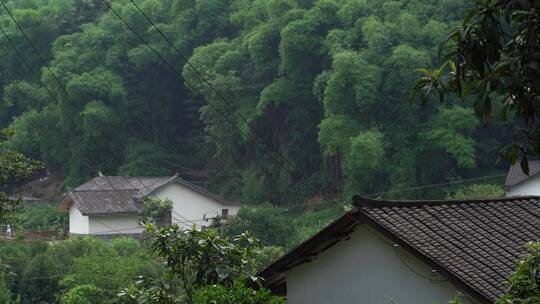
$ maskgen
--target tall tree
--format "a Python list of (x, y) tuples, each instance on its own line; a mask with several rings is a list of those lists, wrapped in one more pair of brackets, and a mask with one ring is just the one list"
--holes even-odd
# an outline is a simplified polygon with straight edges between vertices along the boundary
[(503, 151), (503, 155), (513, 163), (520, 158), (523, 171), (528, 172), (527, 154), (540, 154), (540, 127), (538, 123), (540, 94), (540, 54), (537, 49), (540, 42), (540, 2), (531, 0), (490, 1), (476, 0), (468, 12), (461, 25), (450, 33), (449, 39), (442, 46), (445, 51), (443, 64), (435, 70), (422, 69), (424, 76), (416, 82), (413, 94), (419, 96), (424, 103), (430, 94), (437, 92), (441, 102), (448, 93), (456, 93), (463, 101), (469, 97), (475, 100), (473, 106), (477, 115), (486, 122), (492, 118), (493, 113), (504, 121), (513, 121), (509, 126), (514, 133), (514, 142)]
[(6, 130), (2, 130), (0, 133), (0, 224), (11, 210), (12, 211), (15, 206), (21, 199), (14, 194), (8, 192), (11, 187), (21, 180), (29, 177), (42, 167), (42, 163), (28, 158), (22, 154), (6, 148), (5, 140), (10, 136), (10, 132)]

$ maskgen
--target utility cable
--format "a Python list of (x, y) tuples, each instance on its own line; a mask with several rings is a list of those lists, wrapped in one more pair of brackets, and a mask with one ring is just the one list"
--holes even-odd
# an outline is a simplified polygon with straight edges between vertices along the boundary
[[(114, 9), (110, 3), (105, 0), (100, 0), (142, 41), (142, 42), (182, 80), (187, 84), (190, 89), (198, 95), (201, 99), (205, 101), (221, 115), (232, 127), (236, 129), (242, 134), (242, 130), (233, 122), (229, 120), (227, 114), (221, 112), (217, 107), (207, 100), (203, 94), (198, 90), (174, 68), (170, 62), (163, 57), (155, 48), (148, 44), (148, 42)], [(243, 120), (259, 139), (263, 141), (263, 146), (272, 147), (267, 141), (253, 126), (251, 122), (250, 122), (244, 117), (235, 108), (222, 94), (210, 85), (210, 86), (223, 101), (228, 104), (235, 113)], [(297, 168), (286, 158), (278, 151), (271, 151), (282, 159), (281, 161), (275, 157), (272, 153), (269, 153), (270, 157), (282, 164), (286, 164), (293, 170), (301, 173), (301, 178), (306, 182), (310, 183), (307, 178), (307, 175), (301, 170)], [(333, 206), (338, 212), (340, 214), (346, 213), (342, 206), (336, 202), (329, 196), (324, 193), (320, 193), (327, 199), (329, 204)], [(185, 56), (181, 54), (175, 46), (175, 49), (184, 60)], [(198, 75), (202, 75), (195, 69), (194, 69)], [(160, 30), (156, 28), (161, 34), (163, 34)], [(190, 64), (192, 68), (194, 67)]]
[(23, 29), (19, 22), (16, 19), (10, 10), (7, 6), (4, 0), (0, 0), (1, 3), (5, 10), (8, 14), (19, 30), (25, 39), (32, 49), (36, 54), (42, 63), (44, 67), (48, 70), (59, 86), (65, 94), (68, 99), (71, 99), (66, 89), (63, 85), (59, 78), (57, 76), (47, 64), (45, 59), (30, 40), (26, 33)]
[[(71, 97), (62, 83), (57, 76), (47, 64), (45, 60), (41, 54), (33, 44), (30, 40), (22, 27), (7, 6), (4, 0), (0, 0), (4, 8), (23, 36), (27, 42), (38, 56), (42, 63), (47, 69), (51, 74), (58, 84), (59, 86), (65, 94), (67, 98), (71, 101)], [(17, 53), (21, 58), (25, 63), (26, 61), (22, 55), (15, 46), (16, 45), (12, 44)], [(41, 80), (40, 78), (36, 77), (38, 79), (51, 95), (54, 99), (54, 96), (47, 87)], [(11, 42), (11, 40), (5, 31), (2, 28), (2, 32), (7, 39)], [(140, 184), (148, 190), (144, 184), (145, 183)], [(189, 220), (180, 215), (183, 218), (188, 222)]]

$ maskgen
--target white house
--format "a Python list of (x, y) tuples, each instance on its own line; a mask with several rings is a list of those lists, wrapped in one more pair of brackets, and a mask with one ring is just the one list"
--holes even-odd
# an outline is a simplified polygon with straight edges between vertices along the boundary
[(195, 224), (200, 227), (210, 225), (213, 219), (217, 217), (224, 219), (237, 213), (239, 206), (231, 203), (220, 197), (175, 175), (171, 177), (136, 177), (104, 176), (100, 175), (74, 189), (69, 190), (63, 201), (60, 203), (59, 210), (69, 212), (69, 234), (96, 235), (133, 234), (141, 233), (143, 229), (139, 223), (138, 213), (141, 209), (145, 198), (154, 197), (162, 199), (168, 199), (172, 200), (171, 222), (187, 228)]
[(505, 190), (506, 196), (517, 196), (540, 195), (540, 161), (529, 161), (529, 175), (526, 175), (523, 171), (519, 163), (517, 163), (511, 166), (508, 172), (505, 183)]
[(389, 303), (410, 304), (447, 304), (459, 290), (463, 295), (464, 303), (492, 303), (505, 292), (505, 281), (523, 252), (524, 242), (540, 239), (540, 198), (507, 198), (491, 200), (451, 201), (382, 201), (356, 197), (353, 209), (259, 273), (267, 287), (277, 294), (286, 296), (288, 304), (347, 304), (354, 303), (377, 304)]

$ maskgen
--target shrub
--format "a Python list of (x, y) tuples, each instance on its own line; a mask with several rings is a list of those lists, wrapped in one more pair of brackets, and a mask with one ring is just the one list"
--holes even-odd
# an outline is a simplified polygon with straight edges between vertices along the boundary
[(231, 287), (227, 287), (220, 285), (214, 285), (208, 286), (197, 291), (194, 296), (195, 303), (200, 304), (285, 304), (285, 300), (280, 297), (272, 295), (269, 290), (263, 289), (255, 290), (245, 286), (244, 284), (238, 281)]
[(456, 199), (461, 200), (470, 199), (493, 198), (502, 197), (504, 196), (504, 192), (503, 188), (499, 185), (493, 184), (477, 184), (475, 185), (471, 185), (460, 189), (455, 192), (455, 194), (448, 197), (450, 199)]
[(254, 209), (249, 208), (241, 208), (235, 217), (230, 220), (228, 225), (224, 230), (227, 235), (235, 235), (240, 234), (247, 230), (262, 243), (260, 244), (267, 246), (271, 245), (284, 247), (289, 241), (296, 229), (291, 224), (291, 218), (287, 215), (288, 209), (276, 207), (267, 203)]
[(105, 303), (104, 292), (99, 288), (91, 284), (87, 284), (83, 285), (80, 285), (73, 288), (68, 291), (62, 298), (62, 304), (100, 304)]
[(540, 303), (540, 242), (531, 242), (527, 244), (526, 243), (527, 255), (520, 260), (516, 270), (510, 277), (508, 281), (508, 292), (496, 303), (501, 304), (529, 304)]

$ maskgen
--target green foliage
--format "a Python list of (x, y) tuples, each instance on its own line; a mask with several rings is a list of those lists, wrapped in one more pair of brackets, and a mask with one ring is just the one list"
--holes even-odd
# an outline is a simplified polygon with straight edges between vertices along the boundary
[[(256, 204), (267, 202), (283, 206), (299, 203), (323, 190), (330, 189), (337, 195), (394, 190), (492, 173), (497, 154), (489, 148), (508, 142), (510, 132), (501, 125), (491, 125), (489, 141), (469, 112), (458, 111), (455, 99), (448, 99), (449, 106), (436, 105), (420, 112), (405, 101), (415, 78), (414, 67), (438, 65), (437, 45), (462, 16), (467, 5), (460, 1), (404, 1), (344, 0), (336, 1), (270, 0), (224, 1), (142, 0), (137, 4), (193, 66), (188, 66), (128, 1), (115, 1), (115, 10), (185, 78), (181, 80), (111, 12), (98, 0), (35, 0), (9, 3), (62, 85), (58, 84), (49, 70), (44, 68), (8, 16), (1, 16), (0, 22), (31, 66), (26, 68), (7, 39), (0, 39), (1, 67), (8, 76), (1, 81), (0, 126), (10, 126), (17, 134), (8, 141), (8, 146), (43, 161), (66, 176), (65, 186), (73, 186), (95, 175), (97, 170), (110, 174), (147, 176), (192, 173), (209, 178), (210, 188), (236, 200)], [(359, 158), (368, 145), (374, 159)], [(371, 168), (365, 176), (356, 171), (367, 166)], [(393, 191), (394, 195), (401, 196), (411, 192)], [(452, 116), (451, 125), (446, 125), (446, 116)], [(203, 100), (191, 88), (205, 96)], [(434, 192), (441, 197), (445, 190)], [(426, 196), (434, 193), (415, 193)]]
[(376, 130), (370, 130), (361, 133), (354, 137), (350, 138), (350, 148), (349, 152), (345, 157), (343, 167), (348, 180), (348, 194), (368, 187), (372, 181), (376, 171), (382, 163), (385, 150), (382, 133)]
[(6, 276), (3, 272), (1, 275), (0, 273), (0, 303), (4, 303), (8, 304), (11, 303), (11, 292), (6, 283)]
[(447, 109), (441, 108), (430, 122), (431, 128), (422, 134), (429, 143), (434, 147), (444, 150), (451, 157), (456, 160), (458, 166), (465, 168), (474, 168), (476, 164), (475, 159), (475, 141), (469, 136), (478, 125), (478, 121), (472, 110), (457, 106)]
[(152, 279), (160, 278), (165, 272), (162, 261), (136, 240), (127, 238), (115, 239), (108, 242), (93, 238), (83, 238), (73, 237), (68, 240), (54, 243), (19, 241), (0, 242), (0, 259), (6, 262), (12, 275), (4, 282), (10, 293), (13, 301), (20, 297), (20, 303), (100, 303), (107, 304), (120, 303), (116, 295), (120, 290), (133, 284), (139, 275)]
[(0, 133), (0, 223), (2, 223), (7, 213), (13, 211), (14, 206), (19, 203), (19, 199), (10, 195), (4, 191), (17, 182), (32, 175), (36, 171), (43, 167), (40, 162), (32, 160), (20, 153), (7, 148), (5, 142), (12, 133), (7, 130), (1, 130)]
[(99, 288), (95, 286), (90, 284), (84, 285), (79, 285), (69, 290), (62, 298), (62, 304), (101, 304), (105, 303), (104, 292)]
[(465, 187), (458, 190), (452, 195), (447, 198), (451, 199), (464, 200), (471, 199), (494, 198), (500, 197), (504, 197), (505, 192), (503, 188), (499, 185), (495, 184), (476, 184), (469, 186)]
[(156, 197), (149, 197), (144, 200), (142, 210), (139, 211), (139, 221), (142, 223), (148, 223), (146, 222), (161, 224), (161, 225), (165, 224), (166, 219), (169, 213), (169, 217), (172, 209), (172, 201), (169, 199), (160, 199)]
[(292, 224), (295, 228), (295, 234), (291, 236), (287, 248), (290, 249), (294, 246), (306, 240), (311, 237), (318, 232), (327, 225), (338, 216), (334, 208), (330, 207), (303, 213), (296, 215), (292, 214), (293, 220)]
[(241, 208), (238, 212), (227, 224), (224, 230), (227, 235), (232, 236), (240, 234), (246, 230), (253, 234), (263, 245), (267, 246), (272, 245), (285, 247), (289, 243), (291, 236), (294, 232), (295, 228), (290, 222), (291, 219), (287, 209), (276, 207), (269, 204), (264, 204), (255, 208)]
[[(161, 228), (148, 223), (146, 227), (152, 238), (152, 247), (158, 254), (166, 259), (171, 275), (164, 280), (154, 281), (143, 279), (120, 293), (120, 297), (125, 303), (134, 304), (146, 304), (155, 303), (164, 304), (195, 303), (199, 304), (206, 303), (250, 303), (273, 304), (284, 303), (284, 299), (272, 295), (267, 289), (253, 289), (244, 285), (248, 282), (255, 283), (258, 279), (252, 276), (256, 270), (281, 255), (283, 251), (278, 247), (270, 247), (258, 248), (258, 241), (246, 233), (227, 238), (223, 238), (218, 235), (216, 230), (199, 230), (195, 228), (183, 231), (177, 225)], [(178, 279), (182, 288), (178, 290), (173, 287), (179, 284)]]
[(12, 222), (17, 230), (30, 231), (53, 231), (51, 230), (63, 231), (68, 227), (69, 215), (56, 210), (57, 204), (42, 204), (38, 205), (30, 205), (19, 208), (16, 211), (13, 215), (13, 220)]
[(42, 302), (49, 303), (54, 302), (56, 296), (60, 291), (60, 287), (58, 281), (59, 271), (61, 261), (55, 259), (45, 251), (34, 256), (26, 262), (28, 264), (24, 269), (20, 278), (21, 280), (21, 288), (20, 292), (23, 296), (23, 303), (37, 303)]
[(285, 299), (272, 295), (269, 290), (263, 289), (254, 290), (244, 285), (241, 281), (237, 281), (232, 287), (228, 287), (220, 285), (213, 285), (205, 287), (197, 291), (194, 296), (195, 303), (200, 304), (285, 304)]
[(121, 303), (132, 304), (181, 304), (185, 303), (179, 295), (180, 292), (174, 287), (180, 284), (169, 277), (165, 279), (155, 280), (151, 281), (144, 278), (140, 279), (133, 285), (123, 289), (118, 295), (119, 299), (121, 299)]
[(282, 247), (274, 246), (267, 246), (263, 247), (257, 248), (257, 252), (255, 258), (255, 269), (261, 270), (268, 266), (273, 262), (279, 258), (285, 253)]
[(142, 249), (138, 241), (131, 239), (114, 239), (107, 243), (101, 242), (97, 242), (91, 253), (80, 256), (73, 259), (69, 272), (60, 280), (60, 285), (66, 289), (70, 290), (78, 286), (87, 284), (92, 285), (103, 292), (105, 298), (110, 299), (115, 298), (116, 293), (120, 291), (123, 287), (127, 286), (139, 275), (155, 275), (156, 271), (149, 268), (158, 263), (142, 262), (147, 258), (151, 258)]
[(132, 143), (127, 145), (125, 152), (125, 161), (118, 169), (118, 175), (135, 176), (168, 176), (174, 174), (175, 170), (179, 172), (182, 168), (178, 167), (178, 163), (182, 161), (179, 157), (170, 151), (167, 151), (167, 147), (163, 147), (151, 143), (140, 142), (136, 143)]
[(243, 195), (243, 201), (248, 204), (255, 205), (259, 203), (264, 200), (267, 194), (267, 190), (264, 181), (264, 177), (259, 177), (256, 168), (247, 168), (242, 174), (242, 183), (243, 187), (242, 191)]
[[(538, 1), (504, 1), (498, 0), (492, 1), (476, 0), (470, 8), (461, 25), (450, 32), (448, 40), (441, 44), (444, 63), (434, 70), (419, 69), (424, 76), (417, 80), (413, 90), (413, 97), (418, 96), (424, 104), (432, 93), (437, 94), (442, 102), (446, 94), (453, 93), (463, 100), (469, 97), (474, 100), (473, 107), (478, 117), (487, 122), (494, 114), (504, 121), (516, 118), (528, 122), (538, 119), (535, 102), (540, 94), (540, 86), (539, 59), (536, 50), (540, 36), (540, 25), (536, 21), (540, 14), (540, 6)], [(522, 159), (522, 169), (528, 173), (527, 154), (540, 152), (538, 129), (536, 124), (527, 125), (523, 128), (512, 130), (515, 134), (513, 143), (504, 150), (503, 156), (512, 162)]]
[(232, 237), (248, 230), (264, 247), (258, 249), (257, 260), (259, 265), (271, 262), (272, 257), (277, 257), (278, 253), (283, 250), (287, 251), (309, 238), (336, 218), (337, 214), (334, 208), (328, 207), (315, 210), (306, 211), (296, 208), (288, 209), (274, 206), (270, 204), (265, 204), (256, 208), (241, 208), (237, 214), (230, 219), (224, 227), (223, 231), (225, 235)]
[(347, 153), (350, 148), (350, 139), (357, 135), (360, 129), (360, 127), (357, 122), (353, 119), (344, 115), (332, 114), (322, 120), (319, 126), (319, 141), (323, 146), (325, 155), (330, 156), (337, 154), (340, 150), (343, 153)]
[(246, 279), (251, 277), (255, 269), (254, 257), (256, 252), (255, 247), (258, 241), (245, 233), (228, 239), (220, 237), (216, 230), (199, 230), (194, 228), (185, 231), (176, 225), (160, 228), (150, 223), (145, 225), (152, 238), (152, 247), (158, 255), (165, 259), (170, 270), (181, 280), (187, 303), (193, 303), (193, 297), (194, 291), (204, 286), (218, 284), (231, 287), (236, 279)]
[(526, 244), (526, 255), (519, 262), (516, 271), (508, 278), (508, 292), (496, 303), (503, 304), (527, 304), (538, 303), (540, 300), (540, 242), (531, 242)]

